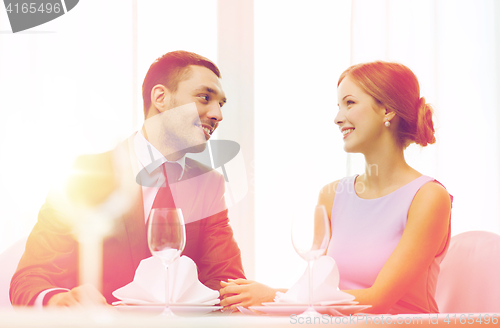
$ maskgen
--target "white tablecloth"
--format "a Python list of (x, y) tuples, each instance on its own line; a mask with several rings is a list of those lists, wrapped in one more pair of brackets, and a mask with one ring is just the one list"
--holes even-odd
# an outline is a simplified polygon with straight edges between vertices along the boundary
[[(387, 315), (351, 317), (332, 317), (325, 315), (314, 322), (307, 322), (296, 317), (251, 316), (240, 314), (223, 315), (213, 314), (195, 317), (180, 317), (176, 319), (165, 319), (156, 315), (133, 313), (120, 313), (113, 309), (102, 311), (78, 311), (66, 309), (45, 310), (43, 311), (31, 309), (17, 309), (15, 310), (0, 311), (0, 327), (19, 328), (25, 328), (29, 327), (40, 328), (96, 327), (103, 328), (133, 328), (142, 327), (146, 328), (183, 327), (212, 327), (216, 328), (227, 327), (236, 328), (257, 327), (261, 328), (270, 327), (322, 327), (327, 326), (350, 327), (385, 326), (394, 327), (399, 326), (404, 327), (408, 326), (423, 327), (449, 327), (453, 326), (470, 327), (498, 327), (500, 322), (495, 325), (490, 321), (488, 325), (483, 320), (481, 324), (476, 320), (480, 317), (484, 319), (485, 314), (437, 314), (403, 315), (391, 316)], [(500, 314), (496, 314), (496, 318), (500, 321)]]

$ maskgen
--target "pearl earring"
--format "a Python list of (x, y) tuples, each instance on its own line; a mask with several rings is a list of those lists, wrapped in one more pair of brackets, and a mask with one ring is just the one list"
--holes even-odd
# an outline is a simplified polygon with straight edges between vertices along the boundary
[(384, 123), (386, 127), (390, 127), (391, 124), (390, 121), (386, 120), (388, 121), (384, 121), (386, 122)]

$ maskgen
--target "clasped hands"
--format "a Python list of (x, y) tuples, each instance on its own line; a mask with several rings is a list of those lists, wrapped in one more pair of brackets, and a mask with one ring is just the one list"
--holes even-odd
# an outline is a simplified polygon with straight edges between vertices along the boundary
[(220, 281), (221, 287), (220, 291), (221, 299), (220, 305), (225, 309), (230, 309), (234, 310), (239, 306), (246, 307), (260, 305), (264, 302), (273, 302), (277, 291), (286, 292), (286, 289), (275, 289), (263, 284), (254, 281), (243, 279), (229, 279), (228, 282)]

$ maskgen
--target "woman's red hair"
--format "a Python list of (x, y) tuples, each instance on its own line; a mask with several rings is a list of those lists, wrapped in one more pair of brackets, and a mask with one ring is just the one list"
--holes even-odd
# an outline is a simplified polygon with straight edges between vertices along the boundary
[(389, 111), (394, 111), (396, 115), (396, 136), (400, 145), (406, 147), (413, 142), (422, 146), (429, 144), (435, 143), (434, 128), (432, 118), (432, 109), (430, 105), (426, 103), (424, 98), (420, 96), (420, 90), (418, 80), (412, 71), (407, 67), (401, 64), (381, 61), (364, 63), (351, 66), (341, 74), (337, 85), (347, 76)]

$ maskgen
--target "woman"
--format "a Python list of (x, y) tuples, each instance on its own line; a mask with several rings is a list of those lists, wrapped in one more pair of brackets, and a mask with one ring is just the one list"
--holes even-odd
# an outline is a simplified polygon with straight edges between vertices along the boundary
[[(434, 297), (439, 265), (447, 250), (450, 239), (450, 219), (452, 198), (443, 186), (433, 179), (418, 172), (406, 163), (403, 150), (410, 144), (415, 143), (424, 146), (435, 142), (431, 108), (420, 95), (418, 81), (412, 71), (403, 65), (378, 61), (355, 65), (347, 69), (339, 78), (337, 92), (339, 109), (335, 122), (343, 135), (345, 152), (364, 154), (366, 164), (364, 174), (344, 178), (326, 185), (320, 192), (318, 203), (326, 207), (332, 227), (332, 238), (326, 254), (334, 258), (339, 268), (340, 278), (339, 288), (353, 295), (359, 303), (373, 305), (365, 312), (376, 313), (428, 313), (439, 312)], [(277, 290), (255, 282), (239, 279), (227, 283), (221, 282), (221, 305), (228, 307), (256, 305), (265, 301), (272, 301)]]

